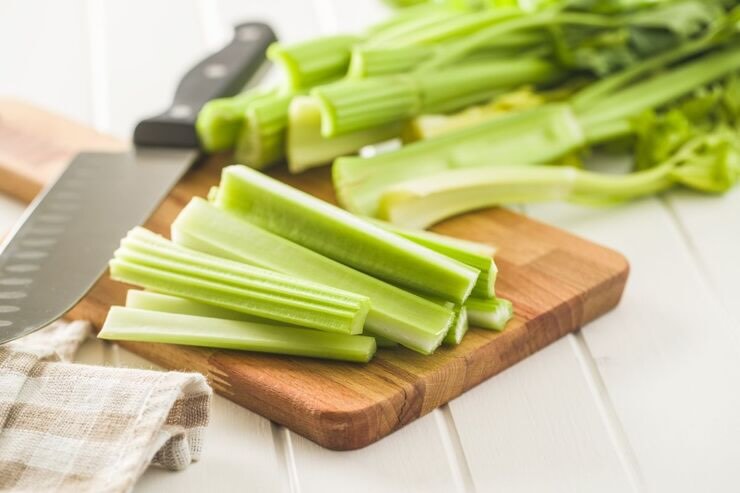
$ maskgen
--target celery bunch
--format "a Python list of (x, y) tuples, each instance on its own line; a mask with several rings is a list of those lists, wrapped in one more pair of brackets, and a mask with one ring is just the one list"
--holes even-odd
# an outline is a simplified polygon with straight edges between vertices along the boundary
[(182, 210), (172, 226), (173, 242), (142, 228), (135, 228), (124, 238), (110, 263), (111, 278), (143, 287), (150, 291), (130, 291), (124, 308), (111, 311), (101, 337), (198, 345), (367, 362), (377, 346), (390, 347), (399, 344), (423, 354), (432, 354), (440, 344), (459, 344), (468, 329), (468, 301), (472, 292), (478, 299), (493, 299), (496, 270), (491, 247), (421, 231), (403, 230), (388, 224), (368, 222), (243, 166), (225, 167), (220, 185), (210, 193), (211, 202), (196, 197)]

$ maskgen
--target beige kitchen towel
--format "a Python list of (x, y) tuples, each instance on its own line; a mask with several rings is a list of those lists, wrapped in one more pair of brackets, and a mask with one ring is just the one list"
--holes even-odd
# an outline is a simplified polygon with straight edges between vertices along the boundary
[(200, 455), (203, 428), (207, 425), (212, 392), (202, 375), (82, 365), (69, 362), (80, 344), (90, 334), (90, 325), (84, 322), (59, 322), (46, 329), (0, 347), (0, 491), (23, 492), (128, 492), (150, 464), (176, 470), (186, 467)]

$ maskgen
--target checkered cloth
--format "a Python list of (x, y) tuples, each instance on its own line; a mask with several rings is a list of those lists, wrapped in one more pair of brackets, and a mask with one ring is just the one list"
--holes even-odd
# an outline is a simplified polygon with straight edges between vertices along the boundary
[(181, 469), (197, 459), (200, 453), (202, 432), (208, 421), (211, 391), (202, 375), (90, 366), (68, 363), (90, 331), (89, 324), (82, 322), (56, 323), (49, 328), (0, 347), (0, 490), (32, 492), (54, 491), (69, 492), (129, 492), (138, 478), (151, 463), (173, 470)]

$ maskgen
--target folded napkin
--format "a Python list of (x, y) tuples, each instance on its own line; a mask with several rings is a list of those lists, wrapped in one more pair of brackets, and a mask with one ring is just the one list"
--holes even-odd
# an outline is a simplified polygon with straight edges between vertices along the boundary
[(212, 391), (202, 375), (92, 366), (69, 363), (80, 344), (90, 333), (90, 325), (84, 322), (59, 322), (46, 329), (0, 347), (0, 491), (129, 492), (141, 474), (152, 464), (175, 470), (184, 468), (199, 457), (203, 430), (208, 421)]

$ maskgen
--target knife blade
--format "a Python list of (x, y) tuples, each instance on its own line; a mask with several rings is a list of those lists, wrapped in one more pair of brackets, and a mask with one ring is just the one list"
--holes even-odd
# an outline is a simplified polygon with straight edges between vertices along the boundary
[(199, 110), (210, 99), (236, 94), (262, 67), (268, 45), (277, 39), (269, 26), (261, 23), (245, 23), (235, 27), (233, 39), (227, 46), (198, 63), (181, 80), (170, 108), (161, 114), (141, 121), (134, 131), (134, 146), (124, 153), (82, 153), (76, 156), (58, 178), (37, 197), (0, 248), (0, 344), (33, 332), (56, 320), (77, 304), (106, 270), (108, 260), (128, 230), (144, 222), (199, 156), (195, 122)]

